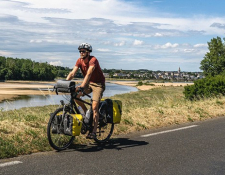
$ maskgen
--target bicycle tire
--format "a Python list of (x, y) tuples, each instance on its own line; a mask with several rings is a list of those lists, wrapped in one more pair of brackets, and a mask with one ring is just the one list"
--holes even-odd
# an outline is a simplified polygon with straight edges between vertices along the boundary
[(106, 123), (108, 124), (103, 127), (98, 126), (96, 134), (96, 138), (94, 140), (98, 143), (103, 143), (109, 140), (113, 132), (114, 128), (114, 123)]
[[(60, 127), (59, 123), (58, 125), (57, 123), (57, 133), (53, 133), (52, 128), (56, 119), (57, 114), (63, 112), (63, 108), (59, 108), (55, 110), (55, 111), (50, 118), (49, 123), (48, 121), (47, 132), (47, 136), (50, 146), (56, 150), (61, 151), (66, 149), (71, 145), (75, 138), (75, 136), (70, 136), (63, 134), (65, 133), (60, 132), (60, 129), (58, 127)], [(69, 113), (69, 111), (64, 111), (67, 113)]]

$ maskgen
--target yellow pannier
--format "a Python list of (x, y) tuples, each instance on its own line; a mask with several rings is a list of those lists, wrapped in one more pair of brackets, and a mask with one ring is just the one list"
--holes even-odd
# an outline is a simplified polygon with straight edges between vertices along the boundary
[(70, 114), (73, 118), (72, 133), (73, 136), (79, 136), (81, 131), (82, 123), (82, 115), (80, 114)]
[(122, 102), (118, 100), (112, 100), (113, 104), (113, 123), (115, 124), (120, 123), (122, 114)]
[(101, 99), (102, 103), (104, 100), (107, 104), (107, 123), (113, 123), (115, 124), (120, 123), (122, 114), (122, 102), (119, 100), (103, 99)]

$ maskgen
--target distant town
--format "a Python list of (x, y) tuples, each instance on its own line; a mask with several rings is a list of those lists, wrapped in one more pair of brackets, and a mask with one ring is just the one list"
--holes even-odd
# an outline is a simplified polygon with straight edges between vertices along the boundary
[(145, 69), (133, 70), (125, 70), (107, 69), (103, 69), (103, 73), (106, 78), (112, 78), (127, 79), (131, 79), (133, 78), (146, 80), (151, 79), (161, 80), (182, 81), (191, 81), (199, 79), (204, 78), (203, 73), (201, 72), (182, 72), (180, 68), (180, 66), (177, 71), (163, 71), (157, 70), (159, 71), (153, 71)]

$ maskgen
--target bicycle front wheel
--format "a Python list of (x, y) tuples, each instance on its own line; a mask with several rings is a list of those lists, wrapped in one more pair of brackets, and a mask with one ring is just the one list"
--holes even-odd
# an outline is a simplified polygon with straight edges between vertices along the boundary
[[(69, 147), (72, 143), (75, 137), (76, 136), (69, 136), (64, 134), (63, 116), (63, 108), (58, 108), (52, 115), (50, 118), (47, 128), (47, 135), (49, 143), (50, 144), (52, 148), (59, 151), (64, 150)], [(66, 113), (70, 113), (67, 111), (65, 111), (64, 117)]]
[(98, 143), (102, 143), (108, 141), (110, 138), (113, 132), (114, 128), (114, 124), (112, 123), (107, 123), (106, 125), (102, 127), (100, 126), (99, 125), (97, 129), (95, 141)]

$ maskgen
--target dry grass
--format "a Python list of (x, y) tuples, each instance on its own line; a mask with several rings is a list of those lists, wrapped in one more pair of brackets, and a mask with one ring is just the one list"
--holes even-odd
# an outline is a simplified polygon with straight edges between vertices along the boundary
[(45, 106), (47, 107), (25, 108), (18, 110), (14, 110), (10, 111), (0, 112), (0, 150), (1, 150), (0, 154), (0, 158), (11, 157), (16, 156), (22, 154), (28, 154), (34, 152), (51, 150), (49, 146), (46, 138), (47, 124), (49, 118), (49, 114), (57, 107), (55, 106)]
[[(172, 125), (183, 124), (181, 123), (205, 120), (211, 118), (222, 116), (224, 115), (225, 101), (225, 97), (208, 99), (190, 102), (184, 99), (183, 91), (184, 87), (174, 87), (161, 87), (145, 91), (141, 91), (118, 95), (111, 98), (114, 99), (121, 100), (123, 105), (123, 114), (121, 122), (122, 123), (115, 125), (114, 136), (123, 133), (127, 133), (145, 129), (150, 129)], [(27, 154), (40, 151), (47, 151), (52, 149), (49, 145), (46, 134), (47, 130), (47, 125), (49, 118), (49, 114), (53, 112), (53, 111), (60, 106), (47, 106), (41, 107), (23, 108), (19, 110), (0, 112), (0, 158), (12, 157), (23, 154)], [(80, 135), (76, 140), (78, 144), (87, 142), (84, 135)]]
[(189, 101), (184, 99), (183, 92), (183, 87), (160, 87), (162, 88), (151, 89), (153, 90), (135, 92), (131, 94), (126, 94), (114, 96), (113, 98), (121, 100), (123, 103), (123, 115), (121, 124), (116, 127), (117, 129), (114, 133), (118, 134), (122, 132), (124, 133), (133, 132), (137, 130), (149, 129), (171, 125), (204, 120), (216, 117), (223, 116), (225, 112), (224, 110), (225, 104), (225, 97), (208, 99), (203, 99), (199, 101)]

